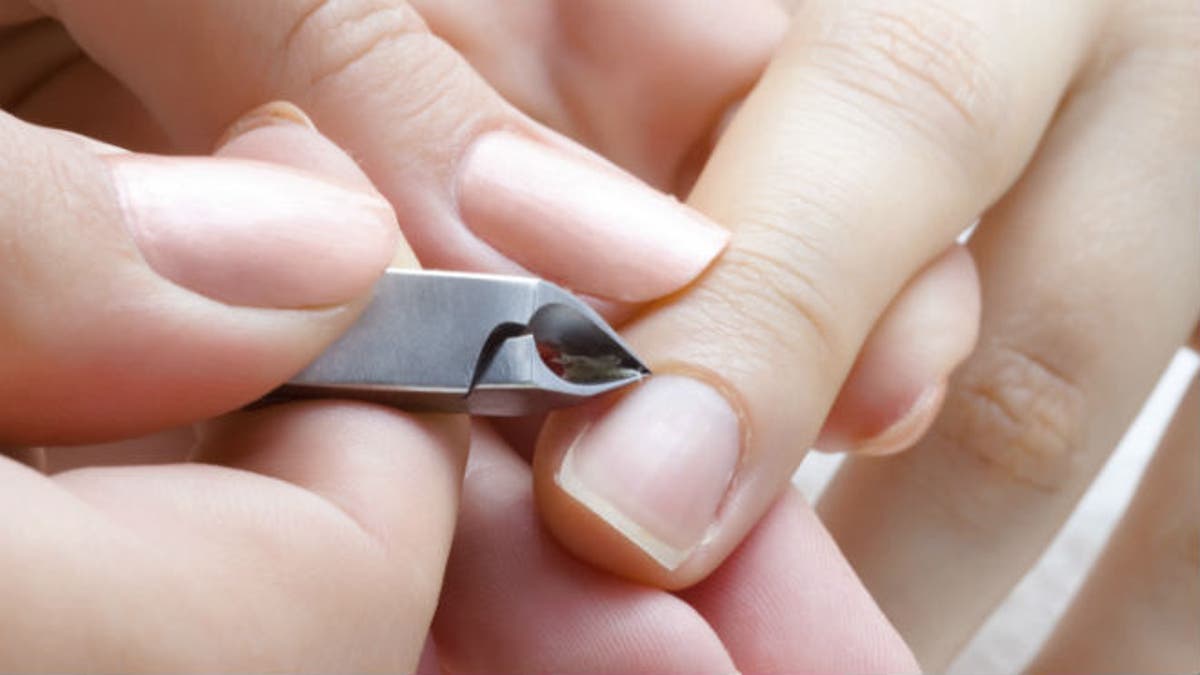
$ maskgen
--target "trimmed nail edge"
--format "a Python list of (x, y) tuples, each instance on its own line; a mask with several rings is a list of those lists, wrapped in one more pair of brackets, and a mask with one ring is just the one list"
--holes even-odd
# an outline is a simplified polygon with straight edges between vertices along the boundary
[(668, 572), (676, 571), (699, 550), (708, 545), (713, 539), (730, 496), (736, 491), (750, 445), (749, 428), (745, 404), (739, 392), (713, 371), (697, 365), (670, 360), (653, 367), (653, 371), (657, 376), (674, 375), (695, 379), (715, 390), (731, 409), (738, 421), (739, 435), (737, 460), (711, 522), (702, 535), (692, 545), (682, 548), (667, 543), (577, 478), (573, 466), (575, 449), (593, 425), (590, 421), (576, 432), (553, 476), (554, 483), (575, 501), (604, 522)]
[(685, 549), (681, 549), (671, 546), (642, 526), (610, 502), (602, 497), (577, 478), (573, 466), (573, 461), (575, 446), (588, 430), (589, 425), (583, 428), (564, 454), (562, 462), (554, 477), (554, 482), (568, 495), (619, 533), (667, 571), (678, 569), (704, 541)]
[(297, 125), (316, 131), (316, 126), (309, 116), (297, 106), (289, 101), (277, 100), (259, 106), (247, 112), (232, 123), (221, 135), (213, 148), (222, 148), (234, 139), (258, 128), (274, 125)]

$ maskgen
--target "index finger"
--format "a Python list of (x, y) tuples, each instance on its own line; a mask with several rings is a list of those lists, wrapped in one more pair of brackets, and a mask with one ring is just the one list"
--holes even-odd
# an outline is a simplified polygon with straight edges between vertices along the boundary
[(736, 231), (729, 250), (690, 293), (674, 297), (634, 324), (626, 335), (658, 376), (611, 407), (597, 406), (552, 416), (539, 443), (537, 461), (540, 504), (551, 528), (576, 553), (620, 573), (672, 588), (692, 584), (718, 565), (771, 503), (806, 453), (875, 319), (909, 278), (941, 251), (1018, 176), (1068, 84), (1104, 11), (1105, 2), (957, 2), (812, 1), (802, 6), (780, 52), (727, 131), (692, 195), (690, 203)]
[(512, 274), (532, 272), (579, 292), (617, 303), (640, 303), (679, 289), (704, 269), (724, 246), (728, 234), (693, 211), (645, 185), (589, 151), (525, 117), (495, 93), (455, 50), (429, 31), (422, 17), (404, 0), (213, 2), (126, 0), (105, 4), (63, 0), (47, 6), (89, 54), (118, 77), (144, 101), (182, 149), (207, 149), (236, 112), (275, 98), (296, 101), (331, 139), (351, 152), (396, 210), (406, 238), (426, 266)]

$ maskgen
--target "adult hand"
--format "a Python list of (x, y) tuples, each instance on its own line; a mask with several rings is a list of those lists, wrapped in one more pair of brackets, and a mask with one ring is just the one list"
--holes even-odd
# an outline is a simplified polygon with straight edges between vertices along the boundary
[[(761, 672), (802, 670), (814, 672), (911, 672), (917, 669), (908, 651), (847, 568), (809, 508), (794, 493), (781, 500), (743, 548), (712, 579), (677, 596), (599, 574), (565, 555), (536, 523), (529, 467), (486, 425), (477, 422), (464, 486), (463, 508), (448, 568), (445, 588), (431, 635), (433, 642), (421, 672), (603, 671), (608, 672)], [(643, 161), (622, 153), (622, 136), (640, 133), (641, 106), (669, 104), (670, 97), (623, 96), (597, 102), (593, 114), (615, 125), (635, 110), (620, 132), (587, 137), (587, 125), (539, 109), (528, 84), (542, 79), (505, 76), (533, 64), (550, 69), (577, 62), (567, 58), (541, 60), (539, 41), (506, 40), (502, 27), (514, 25), (513, 8), (461, 3), (483, 11), (477, 20), (489, 30), (475, 31), (435, 20), (434, 7), (456, 5), (430, 2), (431, 27), (447, 38), (511, 99), (565, 131), (584, 138), (653, 181), (665, 184), (686, 183), (686, 178), (661, 179), (663, 152), (649, 152)], [(626, 17), (630, 26), (655, 26), (658, 39), (664, 26), (691, 25), (678, 19), (698, 19), (695, 11), (668, 21), (654, 21), (657, 10), (668, 13), (674, 3), (650, 3), (632, 14), (617, 3), (594, 3), (591, 15), (575, 2), (560, 4), (594, 20), (577, 26), (595, 41), (611, 40), (610, 49), (591, 48), (611, 59), (645, 48), (609, 22), (595, 20), (596, 15)], [(604, 69), (601, 61), (590, 78), (558, 80), (585, 93), (626, 87), (635, 73)], [(647, 65), (665, 61), (631, 56), (637, 76), (647, 76)], [(695, 37), (681, 41), (690, 57), (706, 54)], [(653, 134), (629, 147), (654, 147), (663, 134)], [(732, 27), (747, 6), (743, 3), (724, 20)], [(655, 41), (664, 51), (672, 40)], [(527, 47), (535, 56), (525, 57), (519, 48)]]
[[(144, 151), (207, 151), (225, 125), (246, 106), (286, 94), (311, 104), (319, 122), (350, 150), (398, 207), (415, 248), (427, 265), (519, 273), (522, 265), (592, 297), (610, 317), (688, 282), (718, 252), (726, 236), (663, 197), (620, 179), (610, 165), (533, 123), (498, 98), (447, 44), (427, 32), (420, 16), (402, 2), (260, 3), (247, 13), (244, 4), (118, 2), (99, 13), (91, 3), (0, 2), (0, 54), (0, 101), (20, 117)], [(778, 8), (769, 0), (754, 4), (714, 5), (700, 12), (690, 3), (536, 3), (502, 11), (489, 3), (420, 3), (419, 9), (527, 110), (593, 143), (660, 185), (684, 182), (724, 107), (749, 86), (778, 35)], [(687, 67), (703, 67), (709, 77), (673, 85), (671, 97), (648, 96)], [(52, 463), (60, 467), (99, 459), (77, 451)], [(267, 388), (265, 377), (240, 391), (246, 401)], [(484, 133), (499, 128), (529, 135), (532, 145), (506, 134)], [(99, 434), (108, 438), (146, 429), (143, 424)], [(231, 371), (215, 367), (204, 372), (218, 379)], [(218, 55), (209, 52), (212, 42), (225, 45)], [(44, 13), (59, 17), (67, 26), (42, 18)]]
[[(625, 333), (658, 376), (622, 399), (553, 415), (540, 438), (535, 468), (540, 507), (558, 538), (581, 557), (629, 577), (668, 587), (686, 587), (718, 567), (772, 502), (816, 437), (835, 400), (873, 395), (846, 376), (867, 369), (895, 370), (891, 387), (875, 390), (874, 415), (833, 415), (826, 443), (878, 452), (908, 445), (931, 424), (943, 396), (951, 400), (929, 450), (889, 463), (857, 462), (835, 491), (834, 532), (845, 533), (851, 554), (870, 560), (864, 576), (881, 580), (901, 605), (927, 607), (918, 640), (942, 655), (962, 635), (942, 628), (942, 613), (912, 600), (917, 576), (928, 586), (923, 598), (952, 597), (977, 621), (1062, 521), (1170, 356), (1195, 324), (1200, 301), (1197, 217), (1197, 11), (1187, 2), (901, 3), (859, 0), (803, 3), (778, 54), (723, 136), (689, 201), (735, 233), (727, 252), (692, 289), (656, 306)], [(983, 214), (970, 247), (983, 283), (984, 339), (968, 367), (951, 381), (950, 372), (971, 351), (976, 327), (975, 272), (954, 239)], [(929, 574), (933, 561), (978, 557), (1006, 561), (1004, 582), (979, 589), (979, 567), (955, 564), (953, 575)], [(979, 547), (976, 528), (957, 526), (957, 558), (928, 547), (966, 511), (988, 539), (1013, 535), (999, 556), (993, 545)], [(938, 328), (906, 320), (905, 303), (923, 307)], [(884, 351), (860, 350), (872, 331), (894, 336)], [(937, 273), (922, 302), (907, 294)]]
[[(325, 131), (352, 154), (397, 209), (411, 245), (426, 265), (503, 273), (534, 272), (591, 297), (612, 319), (641, 301), (678, 289), (696, 275), (722, 247), (727, 235), (666, 198), (624, 178), (608, 163), (517, 112), (482, 81), (456, 49), (473, 57), (523, 108), (589, 141), (664, 187), (684, 181), (724, 109), (755, 78), (777, 38), (779, 9), (769, 0), (697, 9), (684, 1), (643, 8), (640, 2), (532, 3), (517, 11), (482, 3), (328, 2), (214, 3), (122, 1), (101, 9), (92, 3), (32, 3), (2, 0), (0, 22), (13, 24), (1, 37), (0, 101), (21, 118), (137, 149), (164, 152), (206, 152), (233, 117), (267, 99), (300, 101)], [(689, 67), (703, 68), (708, 76), (679, 84), (678, 73)], [(453, 41), (453, 47), (427, 31), (423, 15)], [(665, 82), (674, 82), (671, 97), (651, 96)]]
[[(435, 605), (454, 522), (467, 439), (462, 419), (412, 416), (373, 406), (323, 402), (282, 406), (232, 415), (206, 425), (188, 464), (81, 469), (49, 476), (35, 470), (42, 459), (37, 450), (14, 451), (34, 467), (0, 456), (0, 534), (6, 543), (0, 556), (0, 669), (25, 672), (335, 669), (394, 670), (415, 665)], [(317, 133), (294, 107), (278, 103), (257, 110), (237, 123), (214, 157), (175, 158), (140, 155), (68, 134), (2, 118), (5, 200), (0, 213), (0, 301), (5, 319), (0, 335), (0, 436), (8, 444), (32, 445), (103, 438), (196, 420), (244, 402), (310, 359), (355, 316), (375, 277), (394, 255), (398, 239), (394, 215), (348, 157)], [(314, 260), (298, 274), (295, 259)]]
[(657, 590), (598, 571), (567, 554), (539, 524), (533, 498), (531, 470), (527, 463), (484, 423), (475, 422), (460, 517), (447, 570), (444, 590), (431, 633), (433, 647), (419, 672), (529, 672), (712, 673), (723, 672), (910, 673), (919, 670), (910, 653), (859, 582), (808, 505), (792, 490), (782, 497), (744, 543), (712, 577), (680, 594)]
[[(34, 56), (57, 50), (76, 57), (31, 91), (29, 77), (9, 85), (20, 96), (11, 104), (22, 117), (129, 145), (145, 140), (182, 152), (205, 151), (235, 115), (264, 100), (296, 101), (329, 137), (350, 152), (396, 209), (405, 235), (425, 265), (493, 272), (533, 272), (585, 294), (613, 302), (641, 302), (678, 289), (703, 269), (722, 247), (728, 235), (691, 211), (617, 172), (612, 165), (532, 120), (503, 100), (448, 43), (430, 33), (420, 10), (431, 10), (433, 23), (449, 33), (470, 33), (469, 19), (505, 16), (499, 9), (469, 2), (418, 6), (396, 0), (335, 2), (204, 3), (127, 0), (101, 7), (89, 2), (58, 2), (41, 7), (67, 28), (51, 46), (34, 34), (14, 42), (12, 55)], [(596, 85), (634, 102), (616, 114), (606, 95), (601, 104), (573, 79), (549, 70), (527, 73), (526, 81), (551, 83), (523, 93), (521, 103), (561, 125), (592, 129), (597, 138), (612, 136), (628, 149), (653, 136), (655, 142), (623, 159), (665, 185), (671, 184), (695, 146), (703, 142), (728, 103), (739, 95), (765, 62), (776, 33), (749, 22), (748, 31), (734, 36), (694, 12), (673, 11), (690, 19), (677, 33), (667, 32), (659, 42), (613, 29), (605, 31), (546, 0), (493, 23), (522, 34), (508, 42), (539, 48), (547, 63), (609, 74)], [(645, 96), (666, 74), (676, 77), (685, 55), (710, 75), (680, 87), (666, 101)], [(612, 45), (622, 40), (638, 47), (627, 58), (656, 65), (633, 78), (629, 61), (603, 71), (612, 50), (592, 53), (598, 42)], [(514, 50), (510, 61), (532, 60), (533, 52)], [(73, 112), (92, 101), (86, 122)], [(57, 54), (42, 60), (54, 65), (63, 59)], [(738, 47), (743, 36), (753, 47)]]
[[(536, 522), (529, 467), (482, 423), (476, 423), (463, 493), (463, 506), (429, 647), (420, 672), (747, 672), (896, 673), (922, 670), (845, 562), (820, 521), (794, 491), (789, 488), (747, 538), (713, 574), (687, 590), (672, 594), (602, 574), (565, 555)], [(1127, 515), (1072, 608), (1031, 668), (1032, 672), (1187, 672), (1195, 670), (1200, 593), (1195, 567), (1195, 539), (1200, 520), (1200, 497), (1193, 488), (1200, 461), (1200, 381), (1195, 379)], [(898, 587), (885, 587), (885, 599), (903, 602), (898, 628), (928, 629), (930, 635), (969, 635), (977, 625), (956, 612), (980, 599), (959, 600), (936, 589), (936, 580), (963, 574), (990, 584), (998, 569), (987, 556), (963, 551), (956, 541), (960, 527), (926, 533), (925, 542), (890, 541), (891, 550), (925, 549), (926, 572), (908, 579), (919, 591), (911, 596)], [(849, 537), (855, 544), (911, 515), (902, 514)], [(946, 659), (927, 655), (924, 670), (945, 670)], [(888, 549), (877, 545), (871, 552), (885, 558)], [(987, 540), (987, 531), (977, 531), (976, 540)]]
[[(463, 441), (454, 426), (361, 406), (306, 404), (242, 415), (209, 425), (192, 457), (206, 464), (81, 470), (46, 477), (4, 460), (10, 514), (32, 504), (61, 534), (27, 521), (5, 521), (10, 548), (3, 596), (27, 611), (6, 617), (12, 668), (227, 668), (408, 669), (433, 606), (454, 514)], [(373, 280), (395, 251), (395, 219), (351, 159), (316, 134), (292, 107), (275, 106), (240, 124), (214, 160), (149, 156), (4, 117), (11, 200), (3, 211), (6, 247), (5, 314), (1, 434), (10, 447), (106, 440), (194, 421), (252, 400), (304, 364), (352, 320)], [(254, 4), (247, 18), (245, 4), (148, 3), (28, 5), (0, 3), (0, 18), (16, 22), (52, 12), (70, 31), (47, 22), (15, 25), (2, 35), (4, 104), (22, 117), (146, 150), (197, 152), (210, 148), (242, 105), (295, 91), (383, 183), (429, 260), (491, 271), (520, 271), (516, 256), (546, 263), (536, 271), (597, 297), (623, 303), (648, 299), (683, 286), (719, 252), (727, 236), (701, 218), (511, 109), (402, 3)], [(745, 78), (707, 79), (696, 96), (714, 101), (676, 145), (707, 129), (728, 93), (713, 84)], [(336, 178), (227, 159), (240, 156), (301, 166)], [(536, 256), (543, 232), (519, 229), (533, 216), (559, 256)], [(62, 606), (91, 607), (62, 630), (57, 613)], [(299, 119), (299, 124), (259, 126), (262, 117)], [(517, 251), (506, 257), (483, 241), (488, 237)], [(234, 646), (217, 654), (205, 649), (214, 638)], [(40, 452), (13, 449), (38, 464)], [(78, 54), (77, 43), (108, 68)]]
[[(978, 387), (1011, 392), (1009, 380), (971, 380), (988, 365), (973, 358), (953, 382), (948, 406), (928, 437), (907, 453), (880, 461), (851, 460), (829, 486), (818, 509), (860, 574), (928, 670), (943, 670), (1037, 560), (1071, 513), (1124, 430), (1114, 426), (1129, 422), (1137, 404), (1124, 386), (1144, 387), (1152, 371), (1108, 391), (1115, 383), (1091, 382), (1077, 392), (1081, 400), (1099, 400), (1113, 407), (1075, 421), (1083, 438), (1055, 448), (1027, 445), (1019, 420), (998, 419), (962, 437), (964, 425), (978, 425)], [(1120, 522), (1051, 636), (1027, 668), (1032, 672), (1115, 672), (1170, 673), (1195, 671), (1200, 665), (1200, 579), (1197, 575), (1196, 543), (1200, 535), (1200, 496), (1194, 486), (1200, 469), (1200, 386), (1194, 378)], [(1033, 388), (1035, 414), (1059, 421), (1049, 389)], [(1147, 356), (1133, 349), (1120, 358), (1141, 360)], [(1002, 460), (991, 452), (1006, 447)]]

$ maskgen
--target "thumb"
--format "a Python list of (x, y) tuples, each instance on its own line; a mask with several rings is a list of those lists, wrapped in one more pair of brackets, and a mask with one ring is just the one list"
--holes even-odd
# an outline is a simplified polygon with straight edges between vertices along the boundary
[[(0, 444), (55, 444), (107, 440), (199, 420), (252, 401), (300, 369), (352, 321), (375, 280), (394, 255), (399, 232), (390, 206), (344, 166), (354, 163), (306, 124), (303, 115), (289, 106), (267, 106), (238, 122), (223, 154), (240, 157), (164, 157), (135, 154), (0, 115), (0, 323)], [(267, 154), (257, 137), (278, 126), (288, 127), (289, 152), (308, 166), (335, 172), (337, 180), (244, 157)]]

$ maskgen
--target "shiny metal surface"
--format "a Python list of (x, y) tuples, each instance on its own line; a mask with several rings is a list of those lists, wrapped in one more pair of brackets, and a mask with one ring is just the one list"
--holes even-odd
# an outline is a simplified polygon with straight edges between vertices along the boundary
[(336, 342), (303, 371), (265, 399), (344, 398), (373, 401), (412, 410), (473, 413), (483, 415), (522, 415), (574, 404), (633, 383), (650, 373), (616, 334), (590, 307), (563, 289), (535, 278), (408, 270), (389, 270), (376, 286), (373, 299), (356, 323)]

